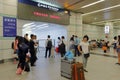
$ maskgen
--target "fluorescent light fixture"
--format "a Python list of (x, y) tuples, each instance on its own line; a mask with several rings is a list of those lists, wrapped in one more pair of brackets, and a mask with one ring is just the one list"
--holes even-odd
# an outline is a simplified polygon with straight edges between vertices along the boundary
[(48, 26), (48, 24), (43, 24), (35, 26), (38, 28), (44, 26)]
[(83, 16), (95, 13), (103, 11), (112, 9), (118, 7), (120, 7), (120, 4), (106, 8), (98, 10), (91, 12), (83, 14), (81, 15)]
[[(93, 22), (92, 24), (100, 24), (108, 22), (116, 23), (120, 21), (120, 19), (111, 19), (113, 20), (109, 20), (97, 22)], [(115, 22), (112, 22), (113, 21)]]
[(33, 25), (29, 25), (25, 27), (22, 28), (24, 29), (31, 29), (31, 28), (36, 26), (34, 23)]
[(30, 26), (28, 25), (33, 25), (35, 23), (33, 22), (31, 23), (26, 24), (22, 27)]
[(80, 8), (85, 8), (91, 6), (99, 3), (104, 1), (106, 0), (100, 0), (89, 4), (82, 7)]
[(42, 26), (44, 27), (40, 27), (37, 29), (41, 29), (49, 27), (47, 26)]

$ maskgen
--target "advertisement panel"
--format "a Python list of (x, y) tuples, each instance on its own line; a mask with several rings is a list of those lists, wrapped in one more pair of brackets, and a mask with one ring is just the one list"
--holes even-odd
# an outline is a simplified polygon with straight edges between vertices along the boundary
[(3, 17), (3, 37), (15, 37), (16, 35), (16, 27), (17, 23), (16, 18), (8, 17)]

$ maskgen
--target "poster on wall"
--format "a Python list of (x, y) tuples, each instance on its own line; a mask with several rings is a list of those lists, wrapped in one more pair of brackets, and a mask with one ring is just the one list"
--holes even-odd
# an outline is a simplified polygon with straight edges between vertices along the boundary
[(3, 37), (15, 37), (16, 35), (16, 25), (17, 23), (16, 18), (8, 17), (3, 17)]

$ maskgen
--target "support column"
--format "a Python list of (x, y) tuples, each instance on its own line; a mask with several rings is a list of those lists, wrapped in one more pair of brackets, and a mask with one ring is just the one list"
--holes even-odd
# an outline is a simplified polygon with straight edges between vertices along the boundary
[(72, 35), (76, 35), (80, 38), (82, 38), (83, 35), (81, 34), (83, 34), (82, 27), (83, 29), (82, 24), (82, 17), (80, 13), (75, 13), (71, 12), (70, 21), (70, 23), (67, 27), (68, 35), (67, 39), (68, 45), (69, 47), (69, 40)]
[(71, 25), (67, 26), (68, 33), (68, 37), (69, 39), (72, 35), (76, 35), (81, 38), (83, 36), (83, 32), (82, 21), (82, 15), (79, 13), (71, 13), (70, 20), (70, 24)]
[(82, 38), (83, 34), (83, 29), (82, 22), (83, 24), (82, 19), (82, 15), (79, 13), (77, 13), (76, 16), (76, 30), (75, 35), (76, 35), (81, 38)]

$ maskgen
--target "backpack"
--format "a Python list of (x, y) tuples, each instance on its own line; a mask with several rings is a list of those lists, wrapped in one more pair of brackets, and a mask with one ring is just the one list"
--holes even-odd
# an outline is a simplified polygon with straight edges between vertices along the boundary
[(60, 46), (63, 48), (65, 48), (65, 45), (63, 41), (62, 42)]
[(24, 43), (20, 43), (22, 44), (19, 44), (19, 48), (24, 52), (28, 50), (29, 48), (30, 47), (26, 44)]
[(47, 45), (48, 48), (51, 48), (52, 46), (52, 41), (50, 40), (48, 40)]
[(14, 49), (14, 42), (12, 42), (11, 47), (11, 49)]
[(65, 47), (65, 45), (63, 41), (62, 42), (60, 46), (59, 45), (60, 51), (61, 53), (65, 53), (66, 52)]

